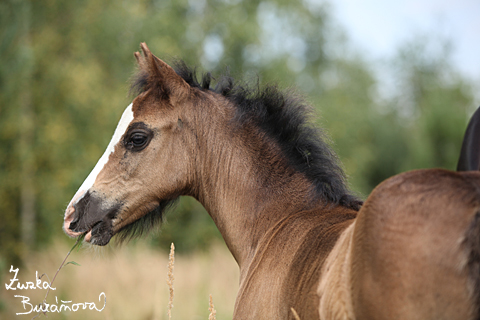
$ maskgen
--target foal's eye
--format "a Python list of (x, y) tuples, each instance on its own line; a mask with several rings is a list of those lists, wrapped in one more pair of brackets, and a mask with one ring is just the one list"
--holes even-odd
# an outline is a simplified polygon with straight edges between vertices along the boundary
[(141, 147), (142, 146), (146, 143), (147, 139), (147, 136), (143, 134), (137, 133), (135, 134), (133, 134), (131, 138), (131, 143), (132, 141), (133, 146), (137, 147)]
[(142, 132), (136, 132), (132, 133), (127, 143), (127, 148), (131, 149), (132, 150), (139, 151), (144, 148), (149, 140), (149, 136), (146, 134)]

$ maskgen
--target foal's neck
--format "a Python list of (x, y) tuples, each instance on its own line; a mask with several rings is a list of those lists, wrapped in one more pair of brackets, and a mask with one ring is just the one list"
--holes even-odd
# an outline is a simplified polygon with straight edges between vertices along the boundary
[(220, 231), (226, 243), (240, 267), (248, 265), (257, 250), (257, 244), (266, 231), (290, 214), (307, 209), (319, 204), (318, 198), (314, 196), (314, 186), (304, 175), (293, 168), (277, 146), (255, 128), (246, 126), (238, 129), (233, 133), (220, 130), (210, 129), (216, 133), (209, 138), (215, 137), (213, 141), (198, 144), (203, 147), (197, 165), (197, 183), (194, 196), (202, 203), (209, 213)]

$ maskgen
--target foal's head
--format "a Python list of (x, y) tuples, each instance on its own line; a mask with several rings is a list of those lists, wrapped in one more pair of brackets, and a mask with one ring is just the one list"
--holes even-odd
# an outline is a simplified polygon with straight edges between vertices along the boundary
[(99, 245), (107, 244), (112, 236), (127, 226), (134, 227), (141, 223), (152, 224), (150, 220), (161, 219), (161, 214), (148, 214), (155, 210), (159, 213), (181, 194), (185, 192), (190, 153), (187, 147), (188, 142), (182, 132), (184, 128), (182, 120), (188, 107), (192, 103), (191, 88), (172, 68), (152, 54), (145, 44), (141, 44), (143, 55), (135, 53), (140, 69), (137, 83), (143, 90), (126, 109), (123, 114), (112, 139), (105, 152), (93, 170), (72, 199), (66, 210), (64, 222), (64, 231), (70, 236), (77, 236), (86, 232), (86, 241)]

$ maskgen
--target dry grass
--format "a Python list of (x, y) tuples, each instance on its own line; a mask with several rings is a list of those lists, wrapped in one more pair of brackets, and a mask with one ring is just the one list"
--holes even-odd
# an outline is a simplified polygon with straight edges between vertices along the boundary
[(291, 310), (295, 319), (297, 320), (301, 320), (298, 314), (292, 306)]
[(209, 296), (209, 310), (210, 312), (208, 320), (216, 320), (216, 312), (215, 308), (213, 304), (213, 299), (211, 293)]
[(168, 313), (168, 319), (171, 320), (171, 312), (173, 307), (174, 291), (174, 287), (173, 285), (174, 281), (174, 277), (173, 273), (174, 269), (174, 263), (175, 259), (174, 256), (174, 252), (175, 248), (173, 242), (171, 245), (169, 256), (168, 268), (167, 277), (167, 284), (169, 288), (169, 299), (168, 310), (167, 315)]
[[(93, 249), (81, 249), (68, 258), (77, 262), (82, 266), (69, 265), (62, 269), (53, 286), (58, 289), (50, 292), (46, 303), (55, 303), (55, 297), (65, 301), (70, 300), (74, 303), (95, 302), (100, 309), (103, 304), (99, 300), (99, 293), (105, 292), (107, 301), (105, 309), (101, 312), (89, 310), (80, 310), (76, 312), (48, 313), (48, 319), (120, 319), (159, 320), (168, 319), (169, 303), (171, 295), (169, 285), (165, 283), (166, 267), (170, 261), (165, 253), (153, 250), (140, 243), (119, 248)], [(223, 244), (215, 244), (208, 253), (197, 253), (187, 256), (177, 255), (175, 261), (175, 308), (172, 315), (173, 320), (186, 320), (207, 319), (216, 313), (220, 319), (231, 319), (238, 286), (239, 271), (234, 259)], [(70, 248), (66, 245), (57, 245), (41, 253), (32, 254), (25, 267), (21, 268), (18, 275), (20, 282), (35, 281), (35, 272), (46, 273), (51, 277)], [(7, 291), (3, 284), (0, 299), (5, 309), (0, 310), (0, 319), (31, 319), (35, 314), (15, 316), (15, 312), (24, 312), (20, 299), (13, 295), (27, 295), (33, 304), (42, 302), (46, 290), (37, 290)], [(8, 283), (13, 273), (1, 274), (1, 283)], [(213, 302), (209, 305), (209, 292), (216, 298), (217, 311), (213, 307)]]

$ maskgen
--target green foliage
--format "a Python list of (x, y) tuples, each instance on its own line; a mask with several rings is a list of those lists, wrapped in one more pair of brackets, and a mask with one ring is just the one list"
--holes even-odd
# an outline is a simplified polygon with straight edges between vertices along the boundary
[(475, 109), (472, 85), (458, 74), (452, 64), (446, 40), (418, 37), (411, 40), (400, 47), (397, 54), (385, 67), (393, 77), (389, 80), (393, 86), (385, 97), (378, 92), (381, 85), (375, 77), (368, 64), (360, 58), (334, 59), (325, 73), (322, 87), (326, 89), (319, 94), (315, 92), (311, 93), (323, 116), (323, 126), (327, 128), (333, 138), (334, 146), (345, 166), (354, 190), (366, 195), (379, 183), (389, 177), (404, 171), (422, 168), (440, 167), (455, 170), (468, 117)]
[(404, 169), (414, 168), (443, 167), (448, 169), (455, 170), (466, 125), (467, 115), (474, 110), (473, 98), (471, 85), (459, 75), (455, 71), (451, 63), (449, 45), (444, 41), (433, 41), (420, 37), (408, 43), (400, 49), (395, 60), (395, 65), (399, 75), (399, 85), (401, 89), (393, 103), (398, 110), (402, 104), (410, 119), (406, 119), (406, 125), (409, 135), (408, 159), (405, 159)]
[[(71, 1), (51, 0), (43, 1), (7, 0), (0, 3), (0, 186), (0, 265), (19, 262), (26, 247), (35, 249), (48, 243), (54, 235), (60, 235), (64, 208), (102, 153), (111, 136), (122, 111), (131, 100), (128, 96), (128, 80), (136, 65), (132, 54), (144, 40), (153, 52), (168, 61), (178, 57), (217, 76), (228, 68), (235, 77), (245, 77), (262, 83), (277, 81), (282, 86), (298, 86), (322, 115), (319, 121), (329, 134), (351, 180), (353, 189), (367, 195), (378, 182), (392, 175), (408, 169), (439, 166), (454, 169), (467, 116), (474, 105), (469, 82), (456, 73), (450, 62), (448, 51), (433, 51), (421, 45), (430, 42), (420, 39), (401, 48), (392, 68), (396, 68), (395, 88), (386, 99), (378, 94), (379, 82), (369, 63), (359, 57), (347, 57), (336, 54), (345, 49), (344, 44), (327, 42), (327, 34), (332, 32), (327, 7), (310, 1), (186, 0), (97, 1), (93, 0)], [(151, 242), (166, 249), (173, 240), (180, 251), (204, 247), (219, 234), (210, 218), (196, 201), (187, 198), (169, 215), (162, 231)], [(33, 207), (34, 220), (28, 223), (21, 217)], [(35, 230), (28, 242), (28, 224)]]

